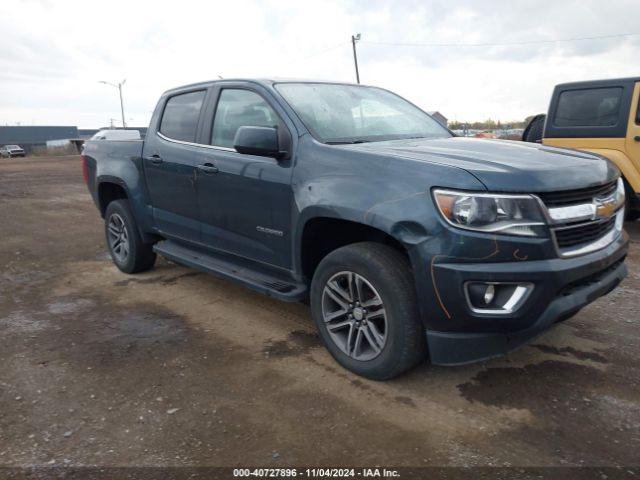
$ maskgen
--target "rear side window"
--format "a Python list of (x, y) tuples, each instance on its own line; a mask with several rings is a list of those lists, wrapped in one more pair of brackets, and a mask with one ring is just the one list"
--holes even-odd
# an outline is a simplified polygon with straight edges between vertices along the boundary
[(613, 126), (618, 123), (623, 87), (602, 88), (573, 90), (564, 91), (560, 94), (553, 124), (558, 127)]
[(173, 96), (167, 101), (161, 122), (160, 128), (160, 132), (167, 137), (176, 140), (191, 142), (195, 142), (198, 121), (205, 94), (205, 91), (198, 91)]
[(223, 89), (220, 95), (214, 119), (211, 144), (215, 146), (233, 148), (234, 138), (239, 127), (247, 126), (278, 127), (279, 117), (262, 97), (256, 93), (248, 90), (236, 89)]

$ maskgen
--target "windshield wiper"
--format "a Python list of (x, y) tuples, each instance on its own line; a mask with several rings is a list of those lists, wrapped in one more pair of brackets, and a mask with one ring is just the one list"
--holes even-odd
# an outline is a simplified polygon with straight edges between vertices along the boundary
[(370, 140), (356, 139), (352, 140), (336, 141), (328, 141), (324, 143), (331, 145), (354, 144), (358, 144), (370, 142)]
[(379, 142), (388, 141), (399, 140), (422, 139), (429, 137), (418, 135), (414, 136), (399, 136), (396, 138), (391, 137), (371, 139), (360, 139), (341, 140), (327, 141), (324, 143), (331, 145), (358, 144), (365, 143)]

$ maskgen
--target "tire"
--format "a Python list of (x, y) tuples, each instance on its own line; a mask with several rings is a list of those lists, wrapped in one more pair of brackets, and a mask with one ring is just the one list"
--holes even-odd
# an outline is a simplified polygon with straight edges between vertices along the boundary
[(640, 210), (631, 208), (630, 202), (627, 200), (626, 210), (627, 214), (626, 212), (624, 216), (625, 221), (630, 222), (632, 222), (640, 218)]
[(105, 214), (105, 234), (107, 246), (112, 259), (115, 264), (122, 272), (131, 274), (145, 271), (151, 269), (155, 263), (156, 257), (152, 244), (144, 243), (141, 238), (135, 219), (126, 200), (115, 200), (108, 204)]
[[(400, 375), (426, 358), (426, 337), (419, 318), (416, 293), (412, 273), (406, 257), (387, 245), (370, 242), (363, 242), (342, 247), (330, 253), (319, 264), (313, 277), (310, 294), (312, 315), (324, 344), (336, 361), (345, 368), (359, 375), (374, 380), (386, 380)], [(354, 286), (352, 296), (348, 290), (349, 282)], [(348, 298), (355, 300), (350, 308)]]
[(544, 124), (546, 119), (546, 114), (539, 114), (534, 116), (524, 130), (522, 140), (526, 142), (539, 143), (542, 141), (543, 137)]
[(637, 199), (636, 194), (633, 189), (628, 182), (624, 178), (625, 190), (625, 221), (634, 221), (640, 218), (640, 199)]
[(625, 216), (625, 220), (628, 221), (635, 221), (639, 219), (640, 217), (640, 211), (638, 210), (628, 210)]

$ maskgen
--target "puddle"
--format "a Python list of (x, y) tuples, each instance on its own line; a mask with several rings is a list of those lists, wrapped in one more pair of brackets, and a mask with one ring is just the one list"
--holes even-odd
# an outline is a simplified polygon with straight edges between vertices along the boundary
[(588, 360), (600, 363), (608, 363), (607, 359), (598, 353), (579, 350), (572, 347), (566, 347), (558, 348), (553, 346), (540, 344), (533, 344), (529, 347), (535, 348), (543, 352), (563, 356), (571, 356), (580, 360)]
[(264, 346), (263, 353), (268, 357), (284, 357), (301, 355), (307, 353), (310, 349), (318, 347), (322, 345), (321, 340), (317, 333), (300, 330), (290, 332), (287, 340), (273, 341)]

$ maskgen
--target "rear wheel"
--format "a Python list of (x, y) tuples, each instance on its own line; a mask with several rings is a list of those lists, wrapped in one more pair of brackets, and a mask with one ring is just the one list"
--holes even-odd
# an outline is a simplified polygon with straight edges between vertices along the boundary
[(143, 242), (127, 200), (116, 200), (108, 204), (105, 214), (105, 232), (107, 244), (112, 260), (119, 269), (126, 273), (135, 273), (148, 270), (153, 267), (156, 257), (152, 244), (148, 244)]
[(362, 242), (337, 249), (322, 260), (315, 272), (311, 288), (311, 306), (314, 320), (325, 345), (334, 358), (345, 368), (365, 377), (377, 380), (390, 379), (404, 372), (426, 357), (426, 342), (419, 318), (414, 284), (408, 261), (401, 253), (386, 245), (369, 242)]

